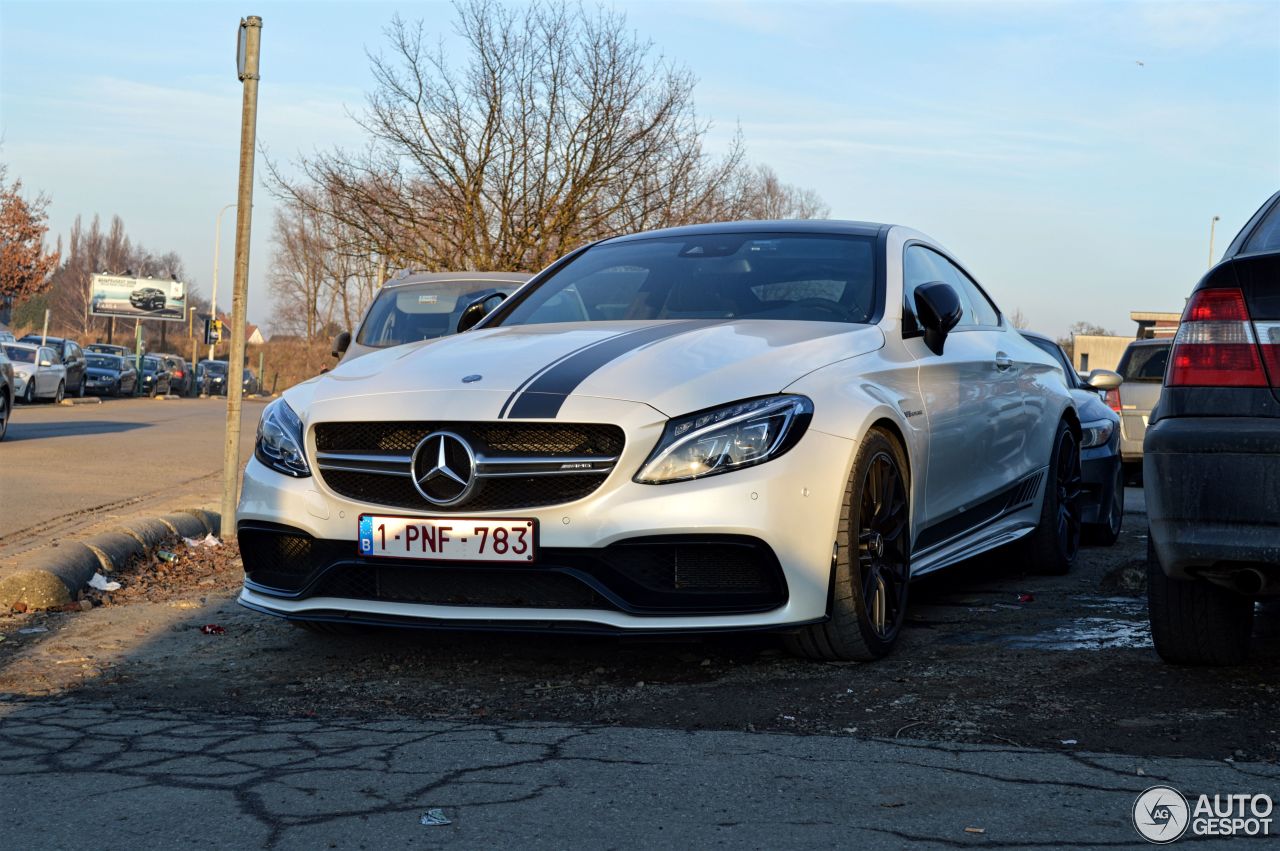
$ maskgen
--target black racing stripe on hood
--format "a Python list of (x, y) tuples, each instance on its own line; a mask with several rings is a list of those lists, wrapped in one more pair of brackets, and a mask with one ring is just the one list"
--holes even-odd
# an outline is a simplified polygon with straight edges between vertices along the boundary
[(522, 390), (518, 390), (508, 402), (507, 418), (548, 419), (557, 415), (565, 400), (586, 378), (610, 362), (630, 352), (650, 344), (716, 323), (708, 320), (684, 320), (624, 333), (573, 353), (542, 372)]

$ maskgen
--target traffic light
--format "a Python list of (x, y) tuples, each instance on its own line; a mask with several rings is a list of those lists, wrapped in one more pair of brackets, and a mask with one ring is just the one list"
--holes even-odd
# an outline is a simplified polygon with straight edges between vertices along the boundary
[(223, 324), (221, 320), (215, 319), (205, 319), (205, 343), (209, 345), (213, 345), (221, 341), (222, 336)]

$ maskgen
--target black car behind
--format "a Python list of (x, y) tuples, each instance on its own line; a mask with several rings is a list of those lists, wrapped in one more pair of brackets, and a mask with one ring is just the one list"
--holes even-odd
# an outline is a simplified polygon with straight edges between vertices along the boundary
[(160, 356), (148, 355), (143, 358), (141, 384), (143, 393), (152, 397), (168, 395), (171, 391), (170, 376), (166, 364)]
[(137, 380), (137, 374), (131, 358), (125, 358), (114, 355), (91, 352), (86, 355), (87, 388), (90, 393), (115, 396), (130, 395), (134, 393)]
[(1144, 473), (1152, 550), (1148, 568), (1150, 614), (1155, 648), (1166, 661), (1188, 664), (1232, 664), (1243, 660), (1249, 647), (1255, 599), (1280, 595), (1280, 196), (1278, 192), (1259, 210), (1230, 245), (1224, 257), (1193, 289), (1170, 354), (1164, 387), (1149, 424), (1144, 443)]

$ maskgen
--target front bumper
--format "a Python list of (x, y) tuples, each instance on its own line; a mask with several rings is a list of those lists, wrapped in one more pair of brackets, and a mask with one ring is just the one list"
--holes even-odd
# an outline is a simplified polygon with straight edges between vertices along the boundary
[[(360, 513), (421, 514), (349, 500), (334, 493), (317, 477), (295, 479), (276, 473), (252, 458), (246, 470), (236, 524), (245, 531), (277, 524), (306, 533), (334, 554), (319, 559), (320, 570), (289, 590), (257, 581), (264, 565), (245, 552), (247, 579), (239, 600), (252, 609), (287, 617), (482, 628), (539, 626), (600, 631), (674, 632), (789, 627), (826, 618), (833, 550), (853, 442), (810, 430), (788, 454), (762, 465), (704, 479), (656, 486), (630, 481), (660, 433), (661, 421), (631, 437), (616, 468), (599, 489), (584, 499), (552, 507), (496, 512), (462, 512), (462, 516), (535, 518), (539, 528), (540, 561), (519, 574), (500, 565), (467, 566), (448, 561), (377, 564), (396, 584), (407, 578), (430, 587), (425, 577), (438, 576), (442, 587), (488, 579), (494, 595), (486, 600), (460, 592), (454, 605), (443, 591), (428, 602), (407, 602), (367, 590), (372, 567), (357, 557), (357, 524)], [(752, 585), (756, 595), (708, 595), (700, 607), (692, 595), (655, 593), (647, 599), (604, 555), (656, 539), (668, 543), (698, 541), (753, 548), (752, 559), (767, 565), (752, 575), (777, 578)], [(574, 606), (571, 594), (547, 604), (538, 594), (560, 579), (548, 581), (547, 576), (569, 577), (595, 596)], [(355, 575), (355, 590), (341, 584), (344, 574)], [(526, 592), (520, 584), (527, 579), (541, 584)]]
[(14, 375), (14, 393), (15, 397), (22, 397), (26, 392), (27, 388), (27, 384), (31, 379), (16, 373)]
[(1113, 499), (1123, 499), (1123, 494), (1115, 492), (1116, 473), (1122, 462), (1114, 436), (1107, 445), (1082, 450), (1081, 455), (1082, 480), (1084, 491), (1080, 506), (1080, 521), (1087, 524), (1103, 524), (1108, 521)]
[(1208, 567), (1255, 565), (1280, 566), (1280, 420), (1272, 418), (1187, 418), (1157, 420), (1147, 431), (1144, 456), (1144, 479), (1152, 542), (1163, 570), (1174, 578), (1190, 578)]

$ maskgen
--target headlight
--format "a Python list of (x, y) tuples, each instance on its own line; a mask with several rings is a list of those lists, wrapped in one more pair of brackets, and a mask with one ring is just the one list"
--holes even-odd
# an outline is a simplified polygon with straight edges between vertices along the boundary
[(783, 395), (750, 400), (670, 420), (659, 443), (634, 479), (637, 483), (658, 484), (688, 480), (721, 473), (765, 462), (786, 452), (800, 439), (812, 417), (812, 401), (802, 396)]
[(1105, 445), (1109, 440), (1115, 429), (1115, 421), (1108, 419), (1104, 419), (1082, 424), (1081, 428), (1082, 434), (1081, 448), (1086, 449)]
[(255, 447), (255, 456), (260, 462), (284, 474), (295, 477), (306, 477), (311, 475), (303, 450), (302, 421), (283, 399), (278, 399), (265, 407), (258, 426)]

